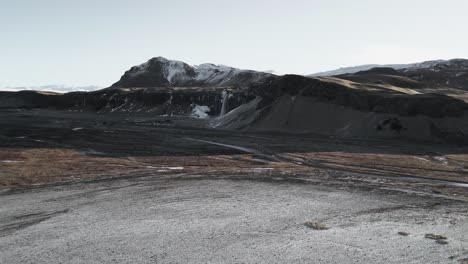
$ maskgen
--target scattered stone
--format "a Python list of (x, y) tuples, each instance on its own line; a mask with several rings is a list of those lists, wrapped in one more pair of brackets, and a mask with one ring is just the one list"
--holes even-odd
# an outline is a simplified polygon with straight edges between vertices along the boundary
[(325, 225), (326, 224), (315, 222), (305, 222), (304, 225), (310, 228), (317, 230), (327, 230), (330, 228)]
[(449, 243), (445, 240), (436, 240), (436, 243), (444, 245)]
[(438, 240), (446, 240), (447, 238), (448, 237), (441, 235), (430, 234), (432, 233), (428, 234), (427, 235), (426, 233), (425, 238), (429, 239)]
[(398, 232), (399, 235), (404, 236), (408, 236), (409, 234), (410, 233), (399, 231), (401, 232)]
[(444, 245), (448, 244), (447, 239), (447, 237), (442, 235), (437, 235), (433, 234), (429, 233), (431, 234), (427, 234), (426, 233), (425, 238), (430, 239), (436, 240), (434, 241), (439, 244)]

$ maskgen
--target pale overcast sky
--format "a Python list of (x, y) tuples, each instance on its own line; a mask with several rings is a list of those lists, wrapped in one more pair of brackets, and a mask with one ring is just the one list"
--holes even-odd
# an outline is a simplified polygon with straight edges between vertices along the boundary
[(319, 0), (165, 0), (0, 0), (0, 87), (31, 86), (62, 84), (77, 86), (91, 85), (108, 86), (119, 79), (125, 70), (156, 56), (180, 60), (193, 64), (209, 62), (257, 70), (273, 70), (284, 73), (306, 74), (348, 66), (373, 63), (407, 63), (435, 59), (468, 58), (468, 1), (464, 0)]

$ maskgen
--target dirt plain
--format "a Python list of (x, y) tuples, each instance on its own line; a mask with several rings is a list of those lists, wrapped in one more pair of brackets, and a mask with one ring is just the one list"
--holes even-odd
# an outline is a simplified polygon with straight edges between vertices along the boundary
[[(0, 247), (1, 263), (221, 263), (457, 263), (468, 257), (468, 146), (396, 140), (347, 139), (318, 135), (216, 130), (203, 128), (205, 121), (183, 118), (156, 117), (146, 114), (103, 114), (38, 110), (5, 110), (0, 112)], [(438, 243), (424, 237), (430, 233), (447, 236), (448, 244)], [(328, 230), (314, 230), (303, 224), (310, 221), (327, 226)], [(397, 232), (409, 233), (405, 237)]]

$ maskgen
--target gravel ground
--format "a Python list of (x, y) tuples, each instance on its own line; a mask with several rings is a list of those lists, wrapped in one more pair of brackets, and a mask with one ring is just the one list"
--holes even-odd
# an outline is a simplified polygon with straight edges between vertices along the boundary
[[(0, 230), (0, 263), (260, 263), (458, 263), (459, 259), (468, 258), (468, 208), (466, 203), (438, 198), (378, 190), (364, 192), (349, 188), (327, 187), (301, 183), (240, 180), (193, 179), (188, 180), (151, 176), (131, 179), (119, 179), (5, 191), (0, 194), (1, 225)], [(429, 233), (438, 234), (448, 237), (446, 246), (424, 237)], [(329, 230), (315, 230), (304, 225), (308, 221), (323, 223)], [(397, 234), (406, 231), (408, 236)]]
[(150, 115), (98, 115), (90, 113), (66, 113), (54, 111), (0, 111), (0, 263), (308, 263), (459, 263), (468, 257), (468, 146), (428, 144), (417, 142), (333, 138), (310, 134), (298, 135), (199, 129), (191, 123), (197, 120), (175, 119), (173, 125)]

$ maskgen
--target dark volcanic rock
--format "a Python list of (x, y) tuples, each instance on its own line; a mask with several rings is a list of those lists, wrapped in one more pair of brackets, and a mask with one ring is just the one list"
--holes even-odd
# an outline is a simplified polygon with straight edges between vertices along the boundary
[(189, 115), (193, 109), (193, 105), (201, 105), (210, 107), (210, 116), (216, 116), (220, 114), (223, 102), (223, 91), (231, 95), (226, 99), (225, 110), (229, 111), (255, 98), (242, 91), (228, 90), (192, 88), (181, 89), (163, 88), (158, 89), (144, 88), (125, 89), (110, 88), (94, 92), (82, 92), (62, 94), (32, 91), (10, 92), (0, 92), (0, 108), (19, 108), (28, 109), (39, 108), (59, 110), (69, 110), (90, 111), (103, 113), (110, 112), (150, 112), (156, 115)]

